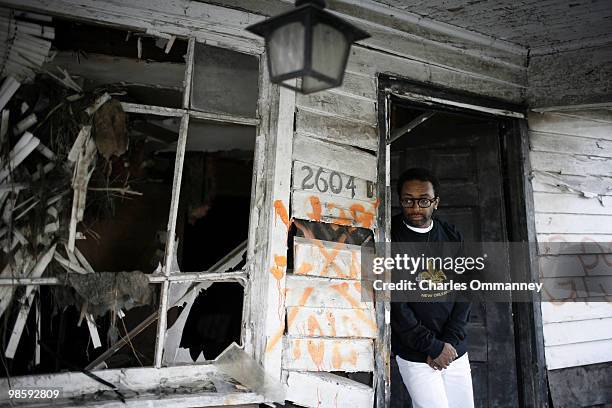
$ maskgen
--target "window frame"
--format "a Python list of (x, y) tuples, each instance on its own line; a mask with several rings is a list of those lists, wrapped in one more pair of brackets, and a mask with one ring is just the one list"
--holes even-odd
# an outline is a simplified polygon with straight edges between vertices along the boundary
[[(172, 282), (239, 282), (244, 288), (241, 338), (243, 349), (257, 360), (261, 359), (262, 352), (255, 338), (261, 336), (260, 330), (265, 327), (266, 306), (254, 311), (251, 296), (252, 287), (256, 286), (257, 293), (269, 286), (268, 278), (253, 282), (265, 274), (255, 272), (266, 268), (271, 245), (267, 241), (256, 244), (263, 237), (268, 238), (273, 235), (271, 218), (274, 212), (262, 208), (280, 195), (269, 187), (279, 163), (279, 151), (287, 149), (287, 142), (277, 146), (276, 139), (280, 130), (292, 127), (295, 96), (293, 92), (284, 97), (290, 106), (281, 109), (281, 88), (269, 82), (266, 55), (263, 47), (245, 46), (244, 40), (230, 37), (208, 41), (204, 32), (193, 36), (175, 36), (188, 41), (188, 49), (186, 57), (182, 108), (170, 108), (143, 104), (121, 103), (125, 112), (182, 118), (176, 154), (164, 260), (161, 273), (149, 274), (149, 284), (161, 284), (158, 314), (158, 322), (154, 362), (153, 366), (116, 369), (94, 369), (90, 371), (114, 384), (124, 383), (130, 378), (138, 378), (139, 386), (158, 387), (160, 382), (187, 375), (200, 376), (204, 374), (218, 372), (213, 362), (163, 366), (163, 353), (165, 348), (167, 329), (168, 292)], [(241, 271), (229, 272), (208, 271), (183, 273), (173, 268), (173, 260), (176, 252), (175, 237), (188, 126), (191, 118), (223, 123), (256, 126), (256, 134), (245, 267)], [(259, 57), (259, 82), (256, 117), (252, 118), (199, 111), (190, 107), (196, 41)], [(12, 377), (9, 388), (6, 380), (0, 382), (0, 390), (28, 386), (64, 387), (62, 398), (83, 396), (82, 386), (86, 385), (87, 394), (110, 389), (101, 383), (93, 381), (73, 371), (65, 373), (58, 373)], [(0, 278), (0, 286), (47, 285), (64, 284), (57, 278), (42, 277), (38, 278)], [(234, 403), (252, 403), (265, 402), (263, 397), (251, 391), (235, 398)], [(203, 396), (204, 400), (190, 400), (188, 405), (208, 403), (211, 396)], [(292, 161), (290, 156), (282, 158), (283, 168)], [(288, 202), (289, 193), (284, 186), (282, 197)], [(263, 322), (251, 324), (253, 318), (257, 319), (264, 318)], [(130, 28), (116, 24), (111, 25), (121, 29)], [(291, 152), (292, 132), (288, 144)], [(162, 399), (159, 403), (166, 404), (168, 400)]]

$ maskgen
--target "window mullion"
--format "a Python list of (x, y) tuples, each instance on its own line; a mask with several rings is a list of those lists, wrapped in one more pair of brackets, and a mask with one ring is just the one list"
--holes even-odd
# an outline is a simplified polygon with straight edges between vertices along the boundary
[(193, 71), (194, 60), (195, 38), (189, 38), (187, 53), (186, 67), (184, 81), (183, 106), (184, 109), (189, 109), (190, 105)]
[[(181, 121), (179, 137), (177, 145), (174, 174), (173, 187), (169, 218), (167, 231), (166, 248), (165, 258), (163, 272), (167, 278), (172, 270), (172, 261), (175, 256), (175, 234), (180, 196), (182, 175), (189, 121), (189, 114), (184, 114)], [(155, 352), (155, 367), (161, 367), (167, 322), (167, 306), (169, 285), (169, 281), (165, 279), (162, 285), (160, 297), (159, 318)]]

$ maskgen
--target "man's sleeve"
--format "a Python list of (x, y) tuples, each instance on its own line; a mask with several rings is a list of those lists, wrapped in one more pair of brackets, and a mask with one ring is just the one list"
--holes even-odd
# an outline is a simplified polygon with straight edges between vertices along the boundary
[(441, 340), (450, 344), (454, 347), (466, 338), (467, 332), (467, 325), (469, 318), (471, 307), (471, 302), (456, 302), (454, 305), (449, 319), (445, 325), (441, 336)]
[(436, 338), (434, 334), (426, 327), (419, 322), (413, 311), (407, 303), (391, 302), (391, 324), (394, 335), (398, 336), (404, 344), (408, 346), (412, 349), (426, 354), (433, 358), (437, 358), (443, 350), (444, 343)]

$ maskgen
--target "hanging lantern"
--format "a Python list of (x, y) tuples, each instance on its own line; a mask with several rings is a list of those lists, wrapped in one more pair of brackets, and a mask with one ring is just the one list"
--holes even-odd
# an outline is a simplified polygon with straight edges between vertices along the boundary
[[(324, 10), (325, 4), (323, 0), (297, 0), (295, 9), (246, 28), (247, 30), (263, 37), (266, 45), (271, 82), (308, 94), (341, 85), (351, 45), (355, 42), (369, 37), (369, 34), (338, 17)], [(296, 87), (294, 79), (298, 79)]]

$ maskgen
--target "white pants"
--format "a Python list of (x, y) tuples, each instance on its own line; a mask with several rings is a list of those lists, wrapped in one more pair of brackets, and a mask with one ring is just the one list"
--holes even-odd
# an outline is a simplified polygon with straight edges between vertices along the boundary
[(467, 352), (463, 356), (453, 361), (448, 368), (441, 371), (432, 369), (428, 364), (408, 361), (396, 356), (396, 358), (403, 381), (412, 399), (413, 408), (474, 408), (471, 372)]

